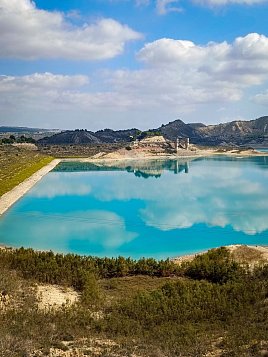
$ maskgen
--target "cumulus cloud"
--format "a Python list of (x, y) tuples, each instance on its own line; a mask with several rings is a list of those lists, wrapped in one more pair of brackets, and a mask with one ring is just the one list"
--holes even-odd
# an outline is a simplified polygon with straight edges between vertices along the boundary
[(100, 60), (112, 58), (122, 53), (126, 42), (139, 39), (141, 35), (130, 28), (112, 19), (100, 19), (92, 24), (85, 24), (79, 27), (72, 25), (62, 13), (58, 12), (51, 12), (38, 9), (32, 0), (0, 0), (0, 57), (5, 58), (34, 59), (43, 58), (61, 58), (75, 60)]
[(0, 76), (0, 108), (10, 113), (14, 113), (14, 111), (21, 112), (30, 112), (35, 109), (40, 110), (44, 110), (47, 114), (47, 111), (53, 111), (56, 102), (58, 98), (69, 91), (75, 93), (76, 91), (89, 83), (89, 79), (87, 76), (79, 75), (70, 76), (66, 75), (58, 75), (50, 73), (35, 73), (31, 75), (19, 76)]
[(258, 84), (267, 78), (268, 62), (268, 37), (255, 33), (251, 33), (244, 37), (237, 37), (234, 42), (230, 44), (226, 42), (219, 43), (211, 42), (204, 46), (197, 45), (190, 41), (168, 39), (164, 38), (145, 45), (138, 54), (138, 58), (151, 66), (157, 67), (178, 66), (184, 70), (185, 68), (194, 72), (212, 77), (217, 80), (225, 81), (232, 80), (232, 81), (239, 80), (239, 83), (247, 85)]
[[(88, 118), (94, 114), (119, 118), (120, 113), (132, 112), (149, 114), (160, 113), (165, 116), (169, 113), (189, 113), (196, 110), (205, 105), (223, 107), (231, 103), (236, 103), (243, 99), (244, 94), (255, 86), (261, 84), (265, 86), (268, 78), (268, 38), (262, 34), (253, 33), (243, 37), (238, 37), (232, 43), (224, 42), (218, 43), (210, 42), (205, 45), (198, 45), (191, 41), (168, 39), (164, 38), (147, 44), (138, 52), (137, 57), (143, 67), (137, 70), (126, 70), (104, 71), (93, 74), (90, 79), (86, 76), (66, 76), (48, 73), (38, 73), (26, 76), (0, 76), (0, 107), (5, 117), (17, 116), (16, 112), (30, 113), (32, 107), (39, 111), (38, 117), (50, 110), (56, 117), (70, 115), (77, 117), (81, 114)], [(265, 102), (265, 93), (259, 95), (254, 98), (255, 103), (260, 104)], [(89, 128), (93, 128), (95, 123), (91, 122)], [(130, 122), (126, 126), (134, 124)], [(140, 125), (137, 121), (134, 125)]]

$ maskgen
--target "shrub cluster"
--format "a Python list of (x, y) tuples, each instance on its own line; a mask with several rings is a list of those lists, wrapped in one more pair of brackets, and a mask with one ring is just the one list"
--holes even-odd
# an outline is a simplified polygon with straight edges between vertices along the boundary
[(78, 290), (83, 290), (85, 275), (90, 273), (99, 278), (109, 278), (139, 275), (145, 275), (158, 277), (162, 277), (181, 274), (181, 268), (169, 260), (162, 260), (158, 261), (152, 258), (136, 260), (129, 258), (120, 257), (116, 258), (103, 258), (82, 256), (71, 254), (64, 255), (51, 252), (40, 252), (29, 249), (20, 248), (16, 250), (4, 250), (0, 251), (0, 259), (5, 266), (15, 270), (20, 271), (24, 278), (34, 278), (43, 283), (60, 284), (72, 286)]
[[(1, 271), (16, 270), (26, 278), (33, 278), (41, 282), (71, 285), (81, 291), (81, 304), (55, 313), (44, 313), (32, 308), (32, 305), (23, 310), (16, 309), (0, 315), (0, 324), (4, 327), (0, 333), (0, 340), (8, 341), (7, 335), (11, 338), (10, 346), (4, 346), (6, 352), (9, 348), (12, 353), (4, 356), (30, 356), (30, 354), (22, 354), (23, 349), (33, 350), (37, 346), (49, 347), (54, 344), (60, 345), (62, 340), (87, 338), (91, 340), (93, 336), (110, 338), (122, 345), (122, 340), (127, 351), (122, 356), (130, 355), (135, 350), (137, 355), (174, 357), (179, 356), (203, 356), (213, 349), (222, 350), (222, 356), (260, 356), (268, 337), (267, 323), (268, 265), (249, 271), (233, 262), (229, 252), (224, 248), (213, 250), (201, 256), (197, 256), (193, 261), (179, 266), (169, 261), (157, 261), (153, 259), (141, 259), (137, 261), (127, 258), (107, 258), (85, 257), (69, 254), (65, 255), (48, 252), (36, 252), (30, 249), (21, 249), (0, 251), (0, 259)], [(117, 278), (142, 274), (154, 277), (172, 276), (168, 283), (152, 291), (144, 291), (130, 297), (122, 291), (120, 300), (99, 299), (104, 293), (100, 288), (96, 278)], [(103, 311), (103, 317), (96, 320), (92, 317), (92, 308)], [(13, 346), (17, 338), (21, 344), (15, 348), (19, 351), (16, 355)], [(0, 288), (6, 286), (6, 281), (0, 279)]]
[(0, 143), (5, 144), (22, 143), (36, 143), (36, 140), (31, 137), (26, 137), (23, 135), (22, 135), (18, 137), (13, 136), (15, 135), (10, 135), (9, 138), (4, 138), (0, 140)]

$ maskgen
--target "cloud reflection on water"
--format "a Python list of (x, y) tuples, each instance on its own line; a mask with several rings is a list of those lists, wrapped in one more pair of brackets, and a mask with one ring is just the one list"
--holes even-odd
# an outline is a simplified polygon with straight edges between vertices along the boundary
[(29, 194), (33, 197), (42, 198), (54, 198), (58, 196), (75, 195), (81, 196), (89, 194), (91, 191), (91, 185), (87, 182), (83, 180), (83, 177), (86, 177), (85, 173), (72, 173), (71, 177), (69, 173), (57, 173), (53, 172), (48, 175), (42, 184), (37, 186), (33, 187)]
[(98, 210), (91, 210), (89, 211), (79, 211), (68, 213), (50, 213), (46, 214), (43, 212), (29, 212), (15, 217), (16, 221), (16, 225), (12, 224), (14, 217), (10, 216), (3, 222), (0, 222), (4, 232), (7, 225), (9, 232), (9, 236), (13, 239), (17, 239), (18, 234), (17, 227), (20, 226), (20, 236), (22, 240), (27, 239), (28, 246), (34, 245), (37, 239), (39, 245), (44, 249), (50, 249), (51, 246), (60, 247), (60, 251), (64, 250), (68, 251), (68, 245), (79, 242), (83, 244), (86, 249), (92, 248), (97, 245), (101, 245), (103, 248), (108, 250), (116, 248), (124, 243), (130, 242), (138, 235), (133, 232), (127, 232), (124, 219), (113, 212)]
[(141, 200), (145, 203), (145, 207), (139, 210), (140, 216), (146, 225), (165, 231), (177, 228), (188, 228), (199, 223), (204, 223), (209, 226), (224, 227), (230, 225), (236, 231), (240, 231), (250, 235), (266, 231), (268, 227), (268, 184), (264, 177), (268, 173), (253, 164), (248, 165), (233, 161), (219, 162), (211, 160), (205, 163), (201, 161), (189, 164), (190, 170), (189, 174), (174, 175), (169, 173), (163, 174), (163, 179), (151, 181), (147, 180), (138, 181), (134, 176), (128, 179), (124, 176), (111, 177), (112, 183), (101, 188), (96, 183), (93, 188), (93, 194), (97, 199), (106, 201), (117, 200), (129, 200), (136, 199)]

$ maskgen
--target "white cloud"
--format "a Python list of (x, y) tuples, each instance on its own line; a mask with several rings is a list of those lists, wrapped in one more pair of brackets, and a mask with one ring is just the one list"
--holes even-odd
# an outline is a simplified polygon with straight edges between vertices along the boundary
[[(114, 3), (131, 1), (135, 3), (135, 5), (140, 6), (148, 6), (154, 4), (157, 14), (161, 15), (165, 15), (171, 12), (178, 12), (180, 13), (184, 11), (183, 6), (178, 6), (179, 2), (183, 5), (183, 1), (179, 0), (108, 0)], [(199, 5), (210, 8), (217, 8), (234, 4), (239, 5), (256, 5), (268, 2), (268, 0), (190, 0), (190, 2), (196, 5)]]
[(268, 90), (265, 91), (257, 94), (252, 98), (255, 103), (260, 104), (266, 106), (268, 106)]
[(66, 75), (57, 75), (47, 72), (43, 73), (35, 73), (31, 75), (19, 76), (0, 76), (0, 91), (7, 91), (25, 89), (31, 89), (35, 88), (46, 89), (44, 88), (53, 89), (51, 88), (60, 89), (72, 88), (80, 87), (89, 83), (89, 77), (82, 75), (76, 75), (72, 76)]
[(195, 3), (211, 7), (228, 5), (232, 4), (245, 5), (253, 5), (267, 2), (267, 0), (191, 0)]
[(135, 4), (138, 6), (148, 6), (150, 4), (150, 0), (135, 0)]
[(44, 112), (53, 111), (55, 101), (56, 103), (58, 97), (63, 95), (63, 93), (70, 91), (75, 93), (77, 89), (81, 90), (83, 86), (89, 83), (89, 79), (87, 76), (79, 75), (70, 76), (66, 75), (57, 75), (49, 73), (35, 73), (31, 75), (21, 76), (0, 76), (0, 108), (6, 110), (10, 113), (14, 113), (14, 111), (21, 112), (21, 115), (24, 111), (29, 114), (32, 110), (44, 111)]
[(160, 15), (164, 15), (170, 12), (181, 12), (182, 10), (180, 7), (176, 6), (172, 6), (172, 4), (176, 4), (180, 1), (178, 0), (156, 0), (156, 9), (158, 14)]
[(179, 67), (183, 70), (187, 69), (198, 74), (202, 74), (224, 82), (239, 80), (239, 83), (247, 85), (258, 84), (267, 78), (268, 64), (268, 37), (255, 33), (251, 33), (244, 37), (237, 37), (234, 42), (230, 44), (226, 42), (219, 43), (211, 42), (204, 46), (197, 45), (190, 41), (168, 39), (164, 38), (145, 45), (138, 54), (138, 58), (153, 67), (165, 67), (170, 66)]
[(73, 26), (61, 12), (51, 12), (38, 9), (31, 0), (0, 0), (0, 57), (5, 58), (34, 59), (41, 58), (61, 58), (75, 60), (99, 60), (112, 58), (122, 53), (126, 42), (139, 39), (141, 35), (128, 27), (112, 19), (100, 19), (92, 24), (85, 24), (80, 27)]
[[(86, 76), (66, 76), (47, 73), (38, 73), (26, 76), (0, 76), (0, 108), (4, 118), (12, 118), (17, 116), (26, 118), (30, 117), (47, 118), (47, 112), (52, 113), (51, 118), (55, 117), (58, 123), (51, 126), (63, 127), (60, 123), (63, 117), (69, 123), (74, 122), (70, 119), (83, 117), (83, 126), (91, 129), (100, 128), (104, 125), (112, 127), (116, 121), (118, 128), (143, 125), (146, 118), (155, 118), (158, 114), (160, 123), (165, 122), (167, 117), (173, 118), (179, 113), (184, 116), (188, 113), (195, 112), (200, 113), (200, 108), (214, 108), (211, 112), (214, 118), (218, 113), (221, 117), (230, 115), (227, 111), (223, 113), (217, 112), (217, 108), (226, 107), (232, 103), (239, 103), (243, 98), (254, 86), (262, 84), (265, 90), (268, 77), (268, 37), (254, 33), (243, 37), (239, 37), (231, 43), (224, 42), (220, 43), (211, 42), (202, 46), (186, 40), (162, 39), (146, 44), (138, 53), (137, 57), (143, 67), (137, 70), (128, 70), (104, 71), (93, 74), (90, 79)], [(266, 92), (255, 97), (255, 103), (260, 104), (264, 102)], [(232, 115), (239, 116), (249, 115), (241, 112), (233, 112)], [(107, 123), (107, 115), (110, 119), (112, 123)], [(101, 115), (105, 123), (101, 123)], [(130, 121), (125, 125), (124, 120)], [(244, 102), (251, 102), (246, 98)], [(32, 111), (38, 111), (38, 115)]]

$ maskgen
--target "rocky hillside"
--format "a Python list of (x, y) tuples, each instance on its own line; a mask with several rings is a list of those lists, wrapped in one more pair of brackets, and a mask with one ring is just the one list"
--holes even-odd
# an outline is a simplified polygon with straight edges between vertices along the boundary
[(101, 142), (109, 143), (120, 142), (127, 142), (131, 141), (140, 134), (140, 130), (136, 129), (131, 129), (114, 131), (110, 129), (106, 129), (98, 131), (94, 134)]
[(192, 124), (186, 124), (181, 120), (178, 119), (165, 125), (163, 125), (158, 129), (164, 137), (170, 139), (170, 140), (174, 140), (179, 136), (192, 138), (196, 136), (196, 132), (195, 128), (190, 125)]
[(53, 144), (61, 145), (72, 144), (88, 144), (129, 142), (136, 138), (146, 137), (156, 133), (162, 135), (167, 139), (174, 140), (178, 137), (189, 137), (192, 143), (202, 145), (229, 145), (258, 146), (268, 146), (268, 116), (249, 121), (235, 121), (227, 123), (207, 126), (201, 123), (195, 123), (187, 124), (179, 119), (162, 126), (158, 128), (143, 132), (137, 129), (120, 130), (116, 131), (109, 129), (102, 130), (95, 132), (84, 130), (67, 131), (56, 134), (51, 137), (40, 140), (39, 143), (48, 145)]
[(180, 120), (176, 120), (166, 125), (164, 125), (159, 129), (164, 137), (173, 140), (178, 136), (185, 137), (189, 137), (192, 143), (204, 145), (245, 145), (249, 146), (254, 145), (268, 145), (268, 116), (249, 121), (235, 121), (227, 123), (207, 126), (200, 123), (186, 124)]
[(205, 143), (212, 145), (222, 144), (226, 143), (228, 144), (245, 145), (268, 144), (268, 116), (264, 116), (255, 120), (247, 121), (234, 121), (229, 123), (214, 125), (207, 126), (198, 128), (197, 130), (201, 140)]

